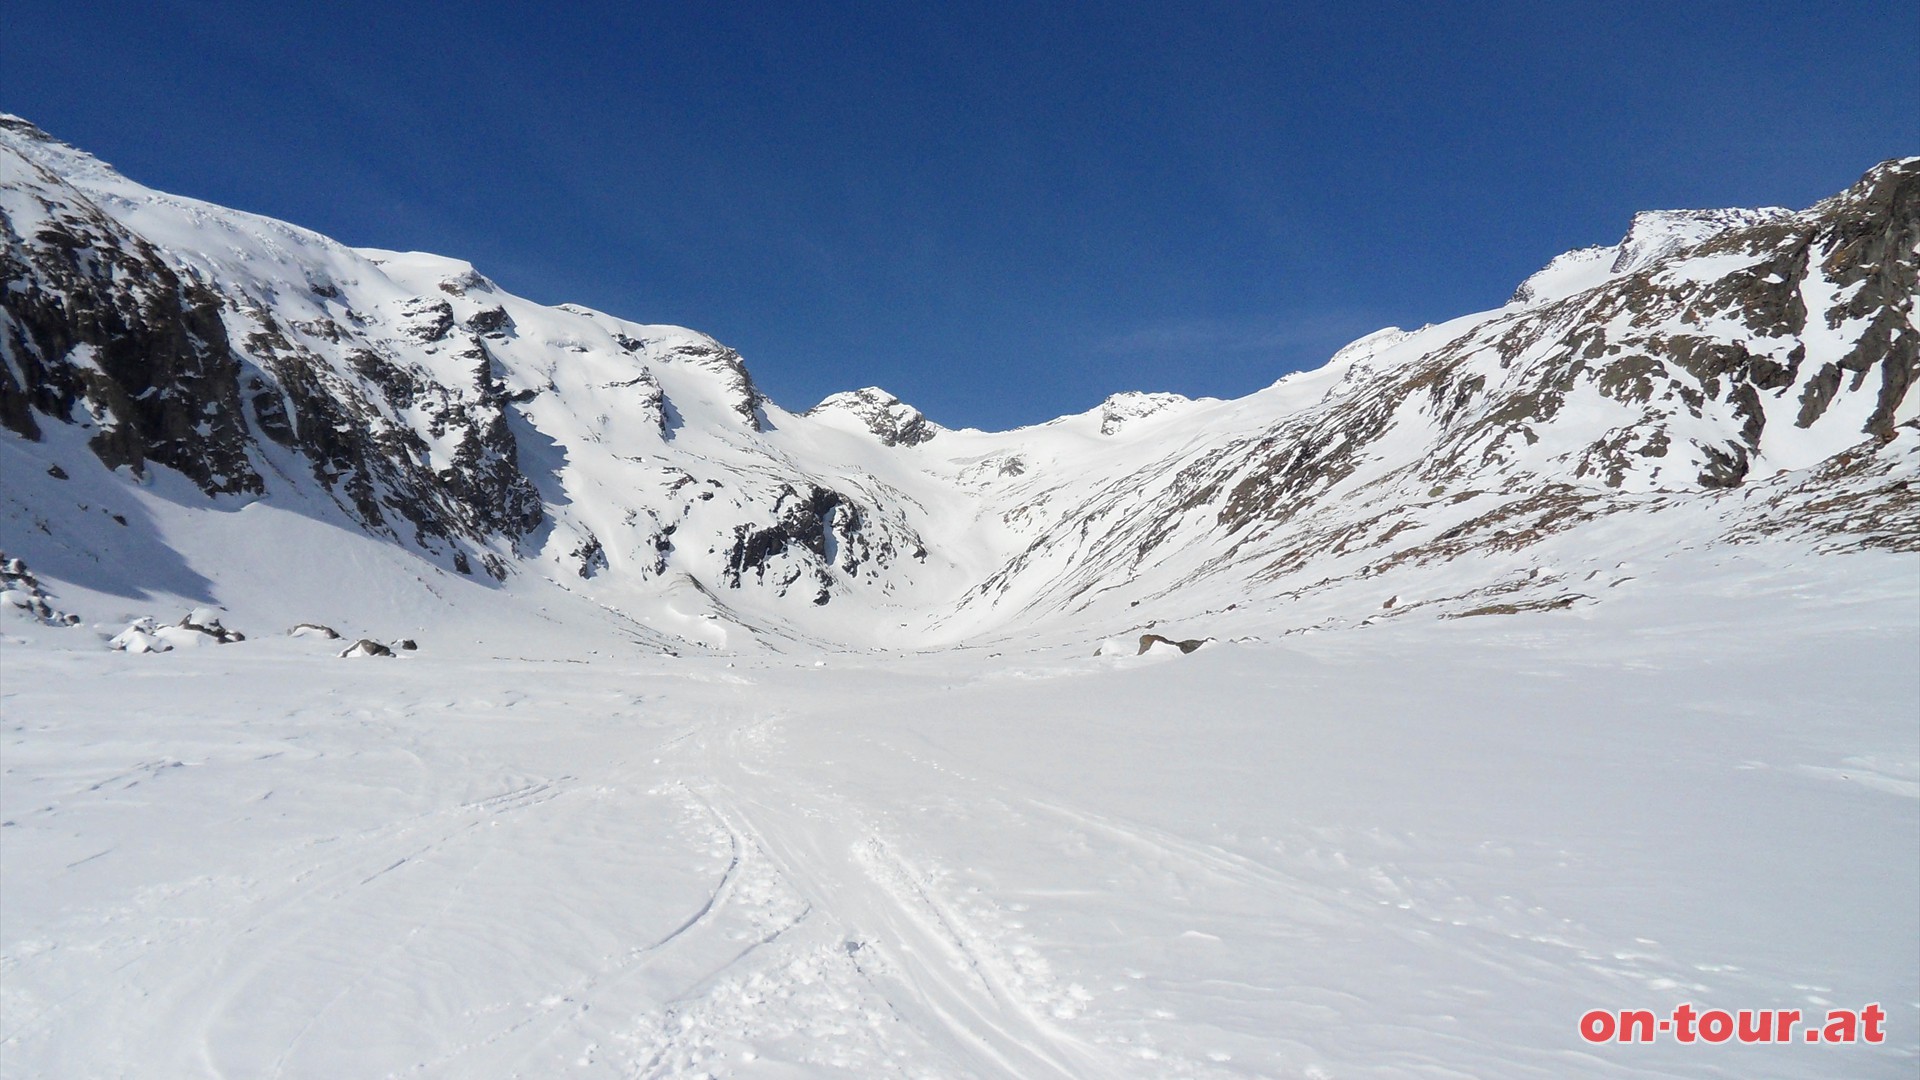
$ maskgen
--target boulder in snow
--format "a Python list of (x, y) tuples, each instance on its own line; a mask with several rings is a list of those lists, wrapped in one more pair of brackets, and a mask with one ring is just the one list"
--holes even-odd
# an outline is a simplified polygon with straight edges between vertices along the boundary
[[(161, 629), (166, 630), (179, 629), (204, 636), (219, 644), (226, 644), (245, 640), (245, 635), (223, 627), (217, 608), (201, 607), (194, 609), (181, 618), (176, 627)], [(184, 638), (180, 643), (201, 644)], [(178, 635), (163, 635), (173, 639)]]
[(388, 646), (364, 637), (338, 655), (343, 658), (356, 657), (394, 657), (394, 653)]
[(0, 608), (10, 610), (50, 626), (71, 626), (81, 622), (78, 616), (55, 610), (37, 579), (22, 560), (0, 552)]
[(1189, 654), (1211, 641), (1212, 639), (1199, 639), (1173, 640), (1157, 634), (1145, 634), (1140, 637), (1136, 655), (1143, 655), (1156, 646), (1177, 648), (1182, 654)]
[(174, 646), (160, 636), (159, 629), (152, 618), (142, 618), (135, 621), (108, 642), (113, 649), (134, 654), (171, 651)]

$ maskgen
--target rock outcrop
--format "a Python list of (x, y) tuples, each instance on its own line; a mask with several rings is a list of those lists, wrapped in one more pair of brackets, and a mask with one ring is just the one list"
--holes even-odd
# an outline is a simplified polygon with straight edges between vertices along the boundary
[(917, 409), (901, 401), (894, 395), (878, 387), (867, 387), (862, 389), (837, 393), (826, 398), (805, 414), (809, 417), (831, 416), (837, 413), (850, 417), (868, 430), (885, 446), (918, 446), (935, 438), (942, 429), (930, 421)]

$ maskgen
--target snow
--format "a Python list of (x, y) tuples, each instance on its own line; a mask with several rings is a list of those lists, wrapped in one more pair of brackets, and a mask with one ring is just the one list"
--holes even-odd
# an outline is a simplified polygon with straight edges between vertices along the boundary
[(1546, 267), (1527, 278), (1516, 291), (1513, 303), (1541, 303), (1567, 298), (1602, 284), (1614, 277), (1612, 267), (1620, 249), (1616, 247), (1590, 247), (1562, 254), (1550, 262)]
[[(1899, 1075), (1920, 1060), (1919, 909), (1919, 579), (1912, 556), (1825, 556), (1779, 543), (1687, 553), (1615, 570), (1606, 603), (1565, 611), (1455, 619), (1408, 616), (1302, 636), (1271, 620), (1265, 640), (1102, 657), (1084, 640), (1005, 649), (672, 658), (633, 650), (542, 660), (421, 652), (342, 667), (333, 642), (275, 635), (156, 657), (107, 652), (35, 622), (6, 638), (1, 1057), (8, 1075), (281, 1076), (1558, 1076)], [(1891, 1037), (1878, 1047), (1586, 1046), (1574, 1026), (1585, 1009), (1673, 1006), (1885, 1006)]]
[(1636, 213), (1625, 236), (1617, 247), (1612, 271), (1617, 274), (1637, 272), (1664, 258), (1686, 250), (1730, 229), (1773, 222), (1791, 216), (1792, 211), (1777, 207), (1701, 210), (1644, 211)]

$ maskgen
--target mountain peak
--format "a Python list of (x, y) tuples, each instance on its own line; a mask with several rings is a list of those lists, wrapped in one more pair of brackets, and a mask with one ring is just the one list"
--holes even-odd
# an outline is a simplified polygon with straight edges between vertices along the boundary
[(42, 142), (58, 142), (53, 137), (30, 121), (18, 115), (6, 112), (0, 112), (0, 131), (30, 140)]
[(886, 446), (916, 446), (931, 440), (945, 429), (929, 420), (916, 408), (903, 402), (895, 395), (879, 387), (871, 386), (828, 396), (804, 415), (813, 418), (831, 418), (837, 415), (850, 418), (876, 437)]
[(15, 114), (0, 112), (0, 146), (10, 149), (32, 164), (48, 170), (68, 181), (101, 180), (119, 180), (119, 174), (110, 166), (93, 155), (59, 139), (30, 121)]
[(1125, 391), (1111, 395), (1096, 408), (1101, 422), (1100, 431), (1101, 435), (1113, 435), (1131, 423), (1188, 403), (1192, 400), (1178, 393), (1160, 392)]
[(1791, 216), (1793, 211), (1778, 207), (1690, 210), (1655, 210), (1636, 213), (1625, 236), (1614, 248), (1615, 256), (1609, 268), (1614, 275), (1635, 272), (1661, 259), (1695, 246), (1723, 232), (1769, 223)]
[(1616, 277), (1635, 272), (1701, 244), (1714, 237), (1730, 231), (1779, 221), (1794, 216), (1792, 211), (1778, 207), (1693, 210), (1654, 210), (1635, 213), (1624, 236), (1617, 244), (1576, 249), (1558, 256), (1518, 286), (1509, 303), (1525, 304), (1558, 300), (1588, 290)]

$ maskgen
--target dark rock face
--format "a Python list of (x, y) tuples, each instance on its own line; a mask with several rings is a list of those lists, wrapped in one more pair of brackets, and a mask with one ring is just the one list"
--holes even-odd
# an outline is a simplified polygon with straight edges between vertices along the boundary
[(473, 332), (489, 336), (503, 336), (513, 328), (513, 322), (503, 306), (496, 305), (476, 313), (467, 319), (466, 326)]
[(400, 326), (401, 330), (415, 342), (425, 344), (444, 340), (453, 329), (455, 322), (451, 304), (442, 298), (422, 297), (407, 302), (402, 308)]
[[(210, 494), (259, 494), (265, 487), (250, 458), (237, 386), (241, 365), (230, 346), (222, 316), (222, 299), (189, 270), (174, 268), (158, 249), (119, 226), (63, 181), (22, 158), (9, 163), (34, 179), (47, 219), (29, 236), (22, 236), (11, 217), (0, 213), (0, 304), (5, 304), (0, 346), (11, 363), (0, 366), (0, 423), (21, 436), (38, 440), (43, 421), (79, 423), (94, 429), (89, 444), (108, 467), (126, 466), (139, 476), (149, 460), (181, 472)], [(15, 380), (14, 369), (24, 372), (24, 386)]]
[[(739, 588), (745, 575), (751, 572), (757, 581), (764, 582), (774, 557), (785, 554), (796, 545), (816, 557), (817, 563), (809, 568), (817, 590), (814, 603), (827, 604), (831, 579), (824, 570), (831, 515), (842, 501), (839, 495), (814, 486), (804, 497), (789, 485), (784, 487), (774, 509), (779, 517), (770, 527), (736, 526), (732, 545), (727, 553), (723, 581), (728, 587)], [(781, 596), (808, 571), (797, 565), (790, 567), (773, 582)]]
[[(1856, 387), (1877, 368), (1881, 382), (1875, 408), (1865, 430), (1883, 440), (1892, 438), (1895, 411), (1920, 372), (1920, 334), (1912, 320), (1913, 297), (1920, 288), (1920, 266), (1914, 251), (1920, 246), (1920, 167), (1910, 162), (1892, 162), (1873, 169), (1857, 186), (1815, 208), (1833, 222), (1816, 248), (1824, 274), (1837, 285), (1836, 302), (1822, 316), (1829, 329), (1862, 319), (1867, 322), (1853, 349), (1836, 365)], [(1820, 372), (1824, 383), (1829, 368)]]
[[(804, 577), (816, 588), (813, 601), (817, 606), (829, 603), (834, 569), (850, 578), (858, 576), (865, 564), (890, 565), (897, 550), (884, 531), (874, 536), (868, 526), (868, 513), (857, 502), (840, 493), (814, 485), (802, 492), (791, 485), (783, 485), (774, 503), (775, 521), (767, 526), (736, 525), (722, 575), (723, 584), (738, 589), (750, 573), (756, 582), (770, 583), (782, 597)], [(803, 553), (800, 558), (782, 558)]]
[[(149, 461), (174, 469), (210, 495), (266, 495), (261, 442), (294, 451), (344, 510), (368, 529), (434, 552), (522, 537), (544, 519), (539, 494), (520, 468), (506, 396), (480, 334), (505, 334), (512, 324), (502, 308), (484, 309), (461, 330), (445, 297), (423, 296), (402, 304), (396, 326), (399, 339), (464, 361), (471, 382), (448, 385), (420, 366), (401, 361), (356, 312), (292, 326), (273, 313), (272, 296), (215, 290), (198, 271), (123, 228), (72, 185), (10, 150), (0, 149), (39, 210), (30, 235), (0, 212), (0, 352), (0, 425), (34, 440), (48, 423), (73, 423), (91, 429), (90, 445), (103, 464), (142, 474)], [(450, 459), (435, 467), (429, 441), (454, 443)], [(312, 295), (338, 298), (340, 290), (320, 282)], [(52, 141), (29, 126), (25, 137)]]

